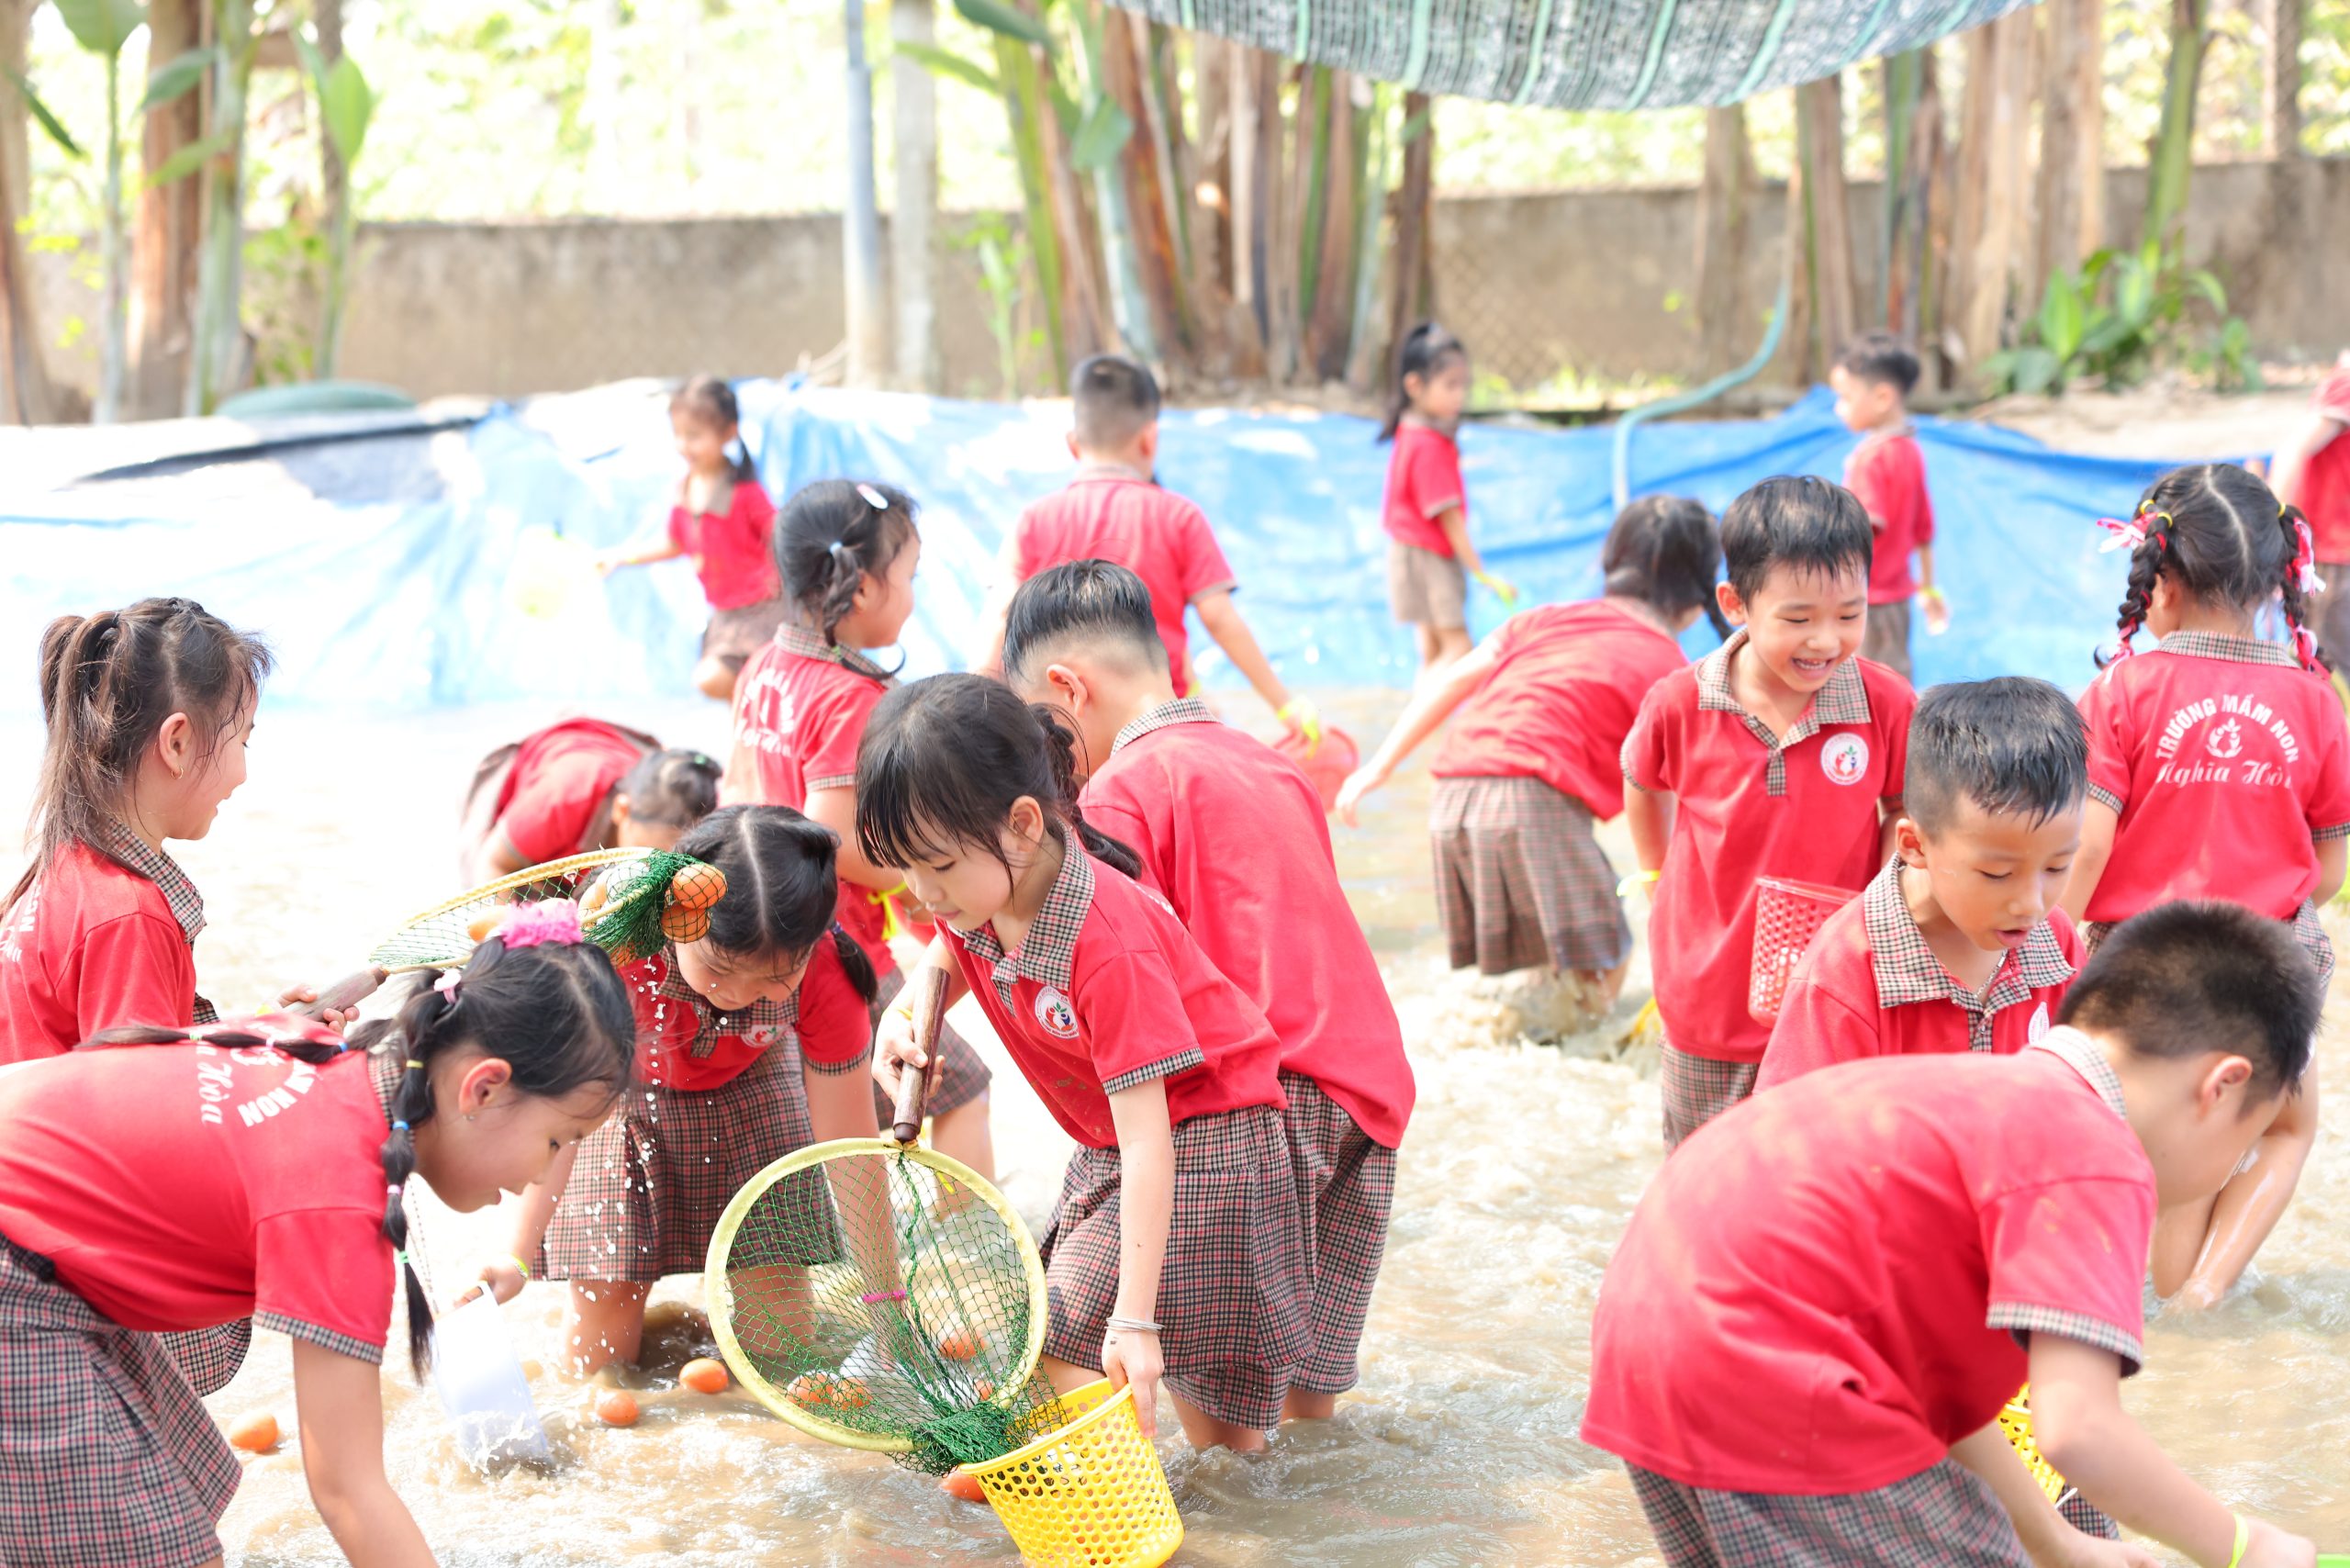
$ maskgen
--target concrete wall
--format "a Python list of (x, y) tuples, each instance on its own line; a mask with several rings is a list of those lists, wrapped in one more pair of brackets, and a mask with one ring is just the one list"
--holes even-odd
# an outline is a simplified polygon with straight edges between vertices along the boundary
[[(463, 393), (514, 396), (641, 375), (777, 374), (832, 349), (843, 339), (839, 220), (821, 216), (671, 221), (571, 220), (483, 224), (395, 223), (364, 227), (343, 374), (398, 386), (420, 397)], [(1436, 204), (1436, 249), (1440, 311), (1488, 368), (1528, 387), (1562, 372), (1617, 380), (1694, 372), (1695, 193), (1684, 187), (1449, 198)], [(2266, 354), (2326, 358), (2350, 341), (2350, 290), (2326, 288), (2321, 259), (2350, 252), (2350, 160), (2309, 160), (2287, 171), (2259, 162), (2206, 166), (2195, 174), (2188, 231), (2192, 256), (2219, 273)], [(949, 249), (944, 263), (938, 317), (947, 391), (990, 397), (1002, 385), (977, 266), (967, 250)], [(1756, 334), (1778, 285), (1783, 211), (1775, 191), (1759, 199), (1749, 256)], [(41, 257), (44, 319), (95, 319), (95, 298), (57, 256)], [(2145, 199), (2143, 170), (2110, 173), (2108, 207), (2114, 239), (2132, 243)], [(1863, 183), (1851, 190), (1863, 287), (1879, 274), (1877, 187)], [(2270, 242), (2272, 211), (2290, 197), (2308, 214), (2308, 242), (2291, 250)], [(94, 332), (58, 357), (67, 379), (95, 383)]]

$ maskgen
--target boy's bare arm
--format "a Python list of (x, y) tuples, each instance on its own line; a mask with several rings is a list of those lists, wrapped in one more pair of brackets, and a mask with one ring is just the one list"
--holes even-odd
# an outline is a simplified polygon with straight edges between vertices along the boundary
[(1258, 642), (1235, 604), (1229, 588), (1215, 588), (1202, 594), (1192, 601), (1206, 631), (1262, 700), (1279, 714), (1289, 708), (1292, 697), (1276, 675)]

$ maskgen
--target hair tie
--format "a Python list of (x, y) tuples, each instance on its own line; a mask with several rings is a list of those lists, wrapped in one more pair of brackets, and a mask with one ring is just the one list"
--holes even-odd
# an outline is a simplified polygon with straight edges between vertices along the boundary
[(836, 541), (828, 547), (828, 554), (834, 561), (853, 570), (857, 569), (857, 562), (854, 550), (844, 541)]
[(2308, 626), (2297, 623), (2293, 627), (2293, 646), (2300, 662), (2305, 670), (2314, 673), (2321, 671), (2318, 639)]
[(387, 1184), (386, 1190), (387, 1194), (396, 1197), (403, 1194), (403, 1185), (397, 1183)]
[(543, 945), (576, 946), (584, 939), (577, 905), (571, 900), (550, 900), (517, 906), (504, 918), (496, 933), (509, 951)]
[(875, 510), (886, 512), (891, 510), (889, 500), (875, 487), (869, 484), (860, 483), (856, 486), (857, 494)]
[(433, 990), (442, 995), (453, 1006), (456, 1002), (463, 977), (462, 970), (452, 969), (442, 973), (433, 985)]
[(2324, 582), (2315, 570), (2315, 555), (2313, 535), (2307, 520), (2294, 516), (2291, 520), (2297, 543), (2296, 553), (2292, 565), (2298, 587), (2304, 595), (2311, 595), (2323, 591)]
[(410, 1126), (407, 1121), (395, 1119), (391, 1124), (392, 1129), (397, 1132), (410, 1132)]
[(2095, 520), (2098, 527), (2107, 532), (2109, 537), (2099, 546), (2099, 554), (2105, 554), (2126, 548), (2134, 551), (2146, 542), (2147, 535), (2143, 527), (2135, 518), (2127, 521), (2107, 517)]
[(404, 1065), (407, 1070), (422, 1070), (425, 1065), (421, 1060), (410, 1058), (406, 1059)]

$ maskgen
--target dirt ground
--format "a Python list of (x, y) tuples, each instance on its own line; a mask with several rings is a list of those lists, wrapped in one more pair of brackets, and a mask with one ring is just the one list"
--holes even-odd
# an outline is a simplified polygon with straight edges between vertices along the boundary
[(2306, 369), (2272, 372), (2266, 391), (2227, 396), (2199, 388), (2158, 384), (2120, 393), (2071, 393), (2061, 398), (2010, 398), (1977, 408), (1966, 417), (2020, 430), (2063, 450), (2099, 455), (2155, 458), (2233, 457), (2269, 454), (2294, 436), (2307, 417), (2316, 372)]

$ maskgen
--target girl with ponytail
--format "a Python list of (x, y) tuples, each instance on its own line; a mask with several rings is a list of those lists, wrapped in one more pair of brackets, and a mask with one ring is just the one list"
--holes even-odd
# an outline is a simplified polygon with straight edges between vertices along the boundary
[[(896, 689), (875, 709), (858, 754), (858, 847), (872, 864), (899, 869), (938, 924), (923, 964), (944, 974), (949, 1000), (973, 994), (1053, 1117), (1079, 1143), (1042, 1246), (1053, 1304), (1040, 1368), (1063, 1392), (1102, 1376), (1136, 1388), (1137, 1416), (1149, 1432), (1163, 1377), (1194, 1443), (1259, 1449), (1306, 1364), (1314, 1293), (1282, 1114), (1279, 1043), (1259, 1008), (1208, 960), (1162, 899), (1134, 882), (1135, 852), (1087, 824), (1076, 802), (1075, 736), (1048, 710), (1030, 708), (1002, 685), (977, 676), (947, 674)], [(890, 1009), (877, 1032), (876, 1080), (893, 1090), (906, 1068), (925, 1066), (907, 1012)]]
[(822, 827), (785, 808), (731, 806), (707, 816), (677, 840), (676, 851), (714, 867), (726, 880), (704, 934), (621, 968), (634, 1013), (636, 1092), (621, 1113), (576, 1148), (566, 1148), (517, 1207), (510, 1254), (483, 1267), (479, 1279), (502, 1303), (533, 1277), (571, 1282), (564, 1338), (570, 1367), (582, 1377), (614, 1361), (634, 1362), (641, 1348), (645, 1296), (662, 1276), (700, 1272), (719, 1217), (735, 1192), (774, 1159), (812, 1142), (876, 1136), (878, 1124), (867, 1075), (875, 978), (862, 952), (834, 922), (834, 836)]
[[(2318, 588), (2310, 529), (2260, 478), (2237, 465), (2204, 465), (2171, 471), (2147, 490), (2132, 520), (2101, 524), (2129, 554), (2128, 587), (2120, 610), (2121, 644), (2081, 701), (2089, 734), (2090, 785), (2081, 846), (2063, 902), (2092, 952), (2113, 924), (2173, 899), (2221, 899), (2289, 924), (2322, 977), (2331, 976), (2334, 957), (2316, 912), (2342, 888), (2350, 844), (2350, 729), (2304, 619), (2307, 597)], [(2212, 1200), (2163, 1215), (2154, 1240), (2153, 1277), (2159, 1293), (2210, 1305), (2234, 1282), (2288, 1203), (2317, 1128), (2313, 1075), (2255, 1148), (2255, 1160)], [(2289, 635), (2282, 644), (2258, 635), (2257, 618), (2274, 604)], [(2153, 651), (2133, 647), (2141, 631), (2160, 640)]]
[(14, 1568), (211, 1568), (222, 1559), (216, 1524), (238, 1485), (240, 1467), (185, 1374), (161, 1349), (159, 1335), (254, 1319), (291, 1337), (303, 1466), (323, 1520), (352, 1561), (428, 1565), (434, 1556), (383, 1473), (381, 1373), (397, 1274), (403, 1281), (410, 1370), (423, 1373), (432, 1316), (407, 1257), (403, 1189), (417, 1175), (451, 1208), (477, 1211), (531, 1182), (607, 1117), (628, 1083), (632, 1032), (625, 990), (567, 905), (542, 904), (514, 917), (439, 987), (419, 990), (396, 1020), (364, 1025), (347, 1047), (327, 1027), (283, 1014), (187, 1028), (137, 1025), (100, 1035), (81, 1050), (0, 1073), (0, 1560)]

